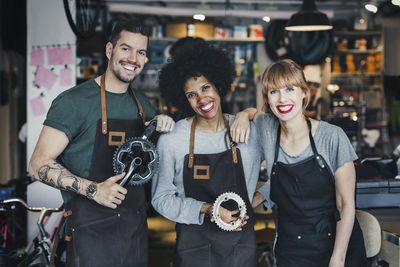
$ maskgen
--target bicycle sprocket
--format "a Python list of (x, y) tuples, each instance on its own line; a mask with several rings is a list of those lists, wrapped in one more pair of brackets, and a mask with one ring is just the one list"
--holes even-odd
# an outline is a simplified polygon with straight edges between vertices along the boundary
[[(218, 227), (226, 231), (232, 231), (238, 228), (242, 223), (245, 219), (247, 210), (246, 207), (244, 200), (237, 194), (232, 192), (228, 192), (221, 194), (215, 201), (213, 207), (213, 214), (214, 220)], [(232, 200), (236, 202), (239, 210), (239, 216), (237, 220), (230, 223), (227, 223), (222, 220), (220, 214), (219, 209), (222, 203), (223, 203), (230, 200)]]
[(129, 138), (117, 148), (114, 154), (113, 165), (115, 173), (118, 174), (125, 172), (125, 176), (119, 185), (125, 186), (126, 185), (140, 185), (149, 181), (155, 174), (158, 170), (159, 158), (156, 148), (150, 141), (138, 138)]

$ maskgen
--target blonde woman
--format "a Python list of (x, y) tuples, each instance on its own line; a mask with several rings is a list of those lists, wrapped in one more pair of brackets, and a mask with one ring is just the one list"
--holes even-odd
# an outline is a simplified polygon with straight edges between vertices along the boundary
[(355, 184), (355, 174), (353, 162), (357, 157), (347, 137), (341, 128), (328, 123), (307, 118), (304, 113), (309, 100), (310, 92), (301, 67), (291, 60), (287, 59), (271, 64), (265, 71), (262, 78), (263, 94), (269, 113), (263, 114), (251, 108), (237, 114), (235, 122), (231, 129), (233, 140), (240, 142), (246, 141), (248, 133), (248, 119), (255, 119), (259, 143), (264, 152), (270, 181), (255, 194), (252, 204), (253, 208), (264, 202), (273, 202), (277, 207), (277, 237), (275, 245), (275, 254), (278, 267), (300, 267), (347, 266), (351, 267), (366, 266), (366, 258), (362, 233), (355, 217), (355, 204), (354, 200)]

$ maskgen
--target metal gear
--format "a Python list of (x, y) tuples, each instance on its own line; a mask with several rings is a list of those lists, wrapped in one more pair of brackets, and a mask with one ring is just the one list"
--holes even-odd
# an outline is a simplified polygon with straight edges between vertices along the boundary
[[(247, 211), (245, 202), (244, 201), (238, 194), (231, 192), (227, 192), (222, 194), (215, 200), (213, 207), (213, 215), (215, 223), (217, 224), (220, 229), (227, 231), (232, 231), (239, 227), (245, 219)], [(236, 202), (240, 211), (239, 216), (237, 220), (230, 223), (226, 223), (221, 219), (219, 211), (219, 208), (223, 202), (230, 201), (228, 200), (232, 200)]]
[(159, 164), (159, 155), (154, 145), (147, 139), (155, 129), (156, 121), (153, 121), (145, 130), (144, 134), (139, 138), (129, 138), (116, 149), (113, 159), (113, 167), (116, 174), (126, 173), (124, 178), (120, 182), (120, 186), (132, 185), (134, 186), (143, 184), (147, 182), (157, 173)]

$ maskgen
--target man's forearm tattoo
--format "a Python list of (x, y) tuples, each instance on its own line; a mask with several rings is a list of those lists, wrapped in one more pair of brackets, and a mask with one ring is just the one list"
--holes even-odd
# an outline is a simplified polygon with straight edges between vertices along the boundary
[(56, 162), (52, 165), (47, 164), (40, 167), (38, 171), (38, 175), (40, 180), (45, 183), (53, 187), (66, 190), (71, 192), (78, 193), (80, 189), (80, 179), (72, 174), (61, 165)]

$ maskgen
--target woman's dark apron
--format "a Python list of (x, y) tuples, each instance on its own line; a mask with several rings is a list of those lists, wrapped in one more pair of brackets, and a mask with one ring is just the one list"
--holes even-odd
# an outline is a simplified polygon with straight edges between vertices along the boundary
[[(313, 155), (297, 163), (291, 164), (286, 164), (277, 161), (280, 147), (280, 127), (278, 127), (277, 139), (275, 149), (275, 156), (271, 176), (271, 200), (275, 202), (278, 208), (277, 221), (277, 229), (278, 235), (275, 247), (275, 254), (278, 267), (321, 267), (328, 266), (332, 253), (335, 240), (336, 224), (340, 217), (336, 204), (335, 181), (334, 176), (323, 157), (318, 154), (311, 132), (311, 123), (307, 118), (307, 123), (310, 129), (309, 136), (311, 146), (313, 151)], [(366, 267), (366, 259), (363, 235), (356, 217), (347, 252), (345, 266), (352, 267)]]
[[(254, 231), (254, 216), (248, 196), (240, 152), (234, 143), (231, 142), (231, 149), (226, 143), (228, 151), (212, 154), (194, 154), (194, 140), (196, 121), (196, 116), (192, 122), (190, 141), (190, 152), (185, 156), (183, 174), (183, 179), (185, 196), (207, 203), (213, 203), (220, 194), (227, 192), (233, 192), (238, 194), (245, 202), (247, 210), (247, 214), (250, 218), (241, 231), (234, 231), (230, 232), (220, 229), (215, 223), (210, 221), (210, 217), (205, 215), (203, 225), (198, 225), (176, 224), (177, 241), (175, 250), (174, 267), (257, 267), (256, 252), (256, 247)], [(228, 129), (226, 133), (229, 133), (229, 125), (227, 119), (225, 123)], [(224, 206), (232, 211), (234, 207)]]
[[(128, 192), (123, 202), (115, 209), (105, 207), (79, 194), (67, 203), (68, 231), (71, 239), (67, 246), (67, 266), (82, 267), (120, 267), (147, 266), (148, 246), (147, 225), (145, 203), (145, 195), (143, 186), (128, 187)], [(139, 112), (138, 118), (134, 120), (112, 119), (107, 119), (105, 97), (105, 74), (101, 78), (101, 95), (102, 117), (98, 122), (90, 172), (88, 179), (99, 183), (114, 175), (113, 166), (113, 156), (117, 147), (127, 138), (139, 136), (144, 131), (144, 114), (140, 103), (131, 90), (131, 94), (137, 104)]]

